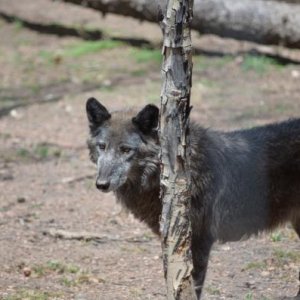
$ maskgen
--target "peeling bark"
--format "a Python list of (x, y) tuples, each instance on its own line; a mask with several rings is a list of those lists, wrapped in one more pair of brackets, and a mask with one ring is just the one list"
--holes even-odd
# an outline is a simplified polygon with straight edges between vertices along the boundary
[(169, 0), (167, 10), (162, 23), (164, 38), (163, 53), (164, 57), (162, 69), (163, 81), (161, 100), (160, 139), (162, 152), (161, 153), (162, 169), (161, 176), (163, 209), (162, 213), (161, 226), (163, 255), (165, 276), (167, 284), (167, 299), (186, 300), (196, 299), (193, 287), (193, 282), (191, 274), (193, 269), (191, 247), (191, 226), (189, 217), (190, 201), (189, 141), (188, 136), (192, 66), (192, 54), (190, 24), (193, 4), (191, 0)]
[[(271, 44), (280, 45), (292, 48), (300, 48), (300, 5), (291, 4), (275, 1), (247, 0), (240, 1), (232, 0), (195, 0), (193, 21), (191, 27), (201, 33), (205, 33), (214, 34), (223, 37), (250, 41), (262, 44)], [(81, 5), (98, 10), (104, 14), (111, 13), (122, 15), (157, 23), (159, 16), (159, 12), (158, 5), (165, 6), (167, 0), (154, 1), (138, 0), (60, 0), (66, 2)]]

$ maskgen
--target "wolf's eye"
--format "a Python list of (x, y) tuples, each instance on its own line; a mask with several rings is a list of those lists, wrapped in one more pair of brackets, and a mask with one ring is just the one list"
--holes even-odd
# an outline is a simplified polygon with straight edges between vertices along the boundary
[(128, 154), (131, 150), (131, 148), (125, 146), (121, 146), (120, 149), (121, 152), (125, 154)]
[(106, 144), (104, 143), (100, 143), (99, 142), (98, 147), (100, 150), (105, 150), (106, 148)]

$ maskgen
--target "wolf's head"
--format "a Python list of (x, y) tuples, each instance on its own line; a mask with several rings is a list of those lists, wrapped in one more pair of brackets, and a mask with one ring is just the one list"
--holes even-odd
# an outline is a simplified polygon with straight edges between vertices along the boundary
[(90, 129), (90, 138), (88, 142), (91, 160), (96, 163), (98, 171), (96, 183), (97, 188), (103, 192), (116, 191), (127, 185), (134, 185), (137, 187), (150, 188), (151, 184), (159, 178), (158, 147), (157, 128), (159, 111), (157, 107), (153, 105), (146, 105), (140, 112), (136, 114), (132, 111), (119, 111), (111, 113), (99, 102), (94, 98), (89, 98), (86, 104), (86, 108)]

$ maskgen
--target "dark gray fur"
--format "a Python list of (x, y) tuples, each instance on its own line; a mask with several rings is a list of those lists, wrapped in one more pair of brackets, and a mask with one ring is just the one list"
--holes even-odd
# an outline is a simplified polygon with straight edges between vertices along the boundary
[[(193, 275), (198, 299), (200, 299), (211, 246), (217, 240), (222, 242), (239, 240), (266, 230), (271, 230), (290, 221), (300, 238), (300, 119), (250, 129), (225, 133), (205, 129), (193, 123), (190, 127), (191, 153), (191, 174), (192, 182), (191, 186), (192, 202), (191, 216), (192, 228), (192, 249), (194, 269)], [(119, 201), (139, 219), (145, 222), (155, 233), (159, 235), (159, 222), (162, 206), (159, 198), (160, 182), (160, 172), (158, 156), (159, 149), (157, 132), (158, 110), (154, 105), (148, 105), (135, 116), (134, 111), (110, 113), (94, 98), (87, 101), (87, 112), (90, 124), (91, 134), (89, 145), (91, 158), (98, 166), (97, 188), (106, 191), (113, 191)], [(105, 144), (105, 149), (98, 149), (101, 144)]]

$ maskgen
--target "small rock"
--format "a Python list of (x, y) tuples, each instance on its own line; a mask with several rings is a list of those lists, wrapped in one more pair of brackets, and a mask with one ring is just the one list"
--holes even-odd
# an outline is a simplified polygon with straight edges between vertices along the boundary
[(3, 173), (0, 173), (0, 181), (9, 181), (14, 179), (13, 175), (8, 173), (7, 174)]
[(29, 277), (31, 274), (31, 269), (27, 267), (24, 267), (23, 269), (23, 273), (25, 277)]
[(90, 277), (88, 281), (90, 282), (88, 283), (95, 283), (95, 284), (99, 283), (99, 279), (95, 277)]
[(222, 246), (221, 248), (223, 251), (227, 251), (231, 250), (230, 246), (226, 245)]
[(255, 288), (255, 281), (251, 280), (252, 281), (245, 282), (245, 287), (249, 288), (253, 288), (251, 289)]
[(75, 296), (75, 300), (87, 300), (87, 298), (82, 294), (78, 294)]
[(22, 114), (17, 111), (16, 109), (12, 109), (10, 112), (10, 116), (16, 119), (21, 119), (22, 118)]
[(59, 64), (62, 62), (63, 58), (61, 55), (57, 55), (53, 58), (53, 62), (58, 65)]
[(244, 60), (243, 56), (238, 56), (235, 58), (235, 62), (238, 64), (244, 63), (243, 62)]
[(46, 94), (43, 100), (46, 101), (51, 101), (55, 99), (56, 97), (54, 94), (50, 93), (48, 94)]
[(268, 277), (270, 274), (270, 272), (266, 271), (262, 271), (261, 274), (261, 276), (266, 277)]
[(104, 80), (103, 83), (103, 85), (106, 87), (110, 87), (112, 85), (112, 81), (107, 79), (108, 80)]
[(66, 105), (65, 107), (65, 111), (68, 113), (72, 113), (73, 109), (71, 105)]
[(21, 270), (25, 267), (25, 262), (21, 261), (23, 262), (18, 263), (17, 266), (18, 269)]
[(291, 76), (294, 78), (299, 78), (300, 76), (300, 72), (297, 70), (292, 70), (291, 72)]
[(26, 202), (26, 198), (24, 197), (18, 197), (17, 200), (18, 203), (25, 203)]

